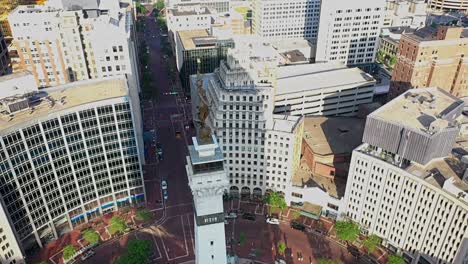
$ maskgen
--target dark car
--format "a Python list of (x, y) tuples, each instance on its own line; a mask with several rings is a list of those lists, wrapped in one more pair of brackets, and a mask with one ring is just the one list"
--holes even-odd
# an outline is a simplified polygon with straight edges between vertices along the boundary
[(304, 225), (294, 221), (293, 222), (292, 221), (290, 225), (291, 227), (291, 228), (301, 231), (305, 231), (305, 227)]
[(243, 219), (254, 221), (256, 220), (256, 216), (254, 214), (248, 213), (244, 213), (242, 216)]

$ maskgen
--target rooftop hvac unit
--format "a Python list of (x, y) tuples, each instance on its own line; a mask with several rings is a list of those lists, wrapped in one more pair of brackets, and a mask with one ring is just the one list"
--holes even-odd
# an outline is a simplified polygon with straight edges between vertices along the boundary
[(21, 98), (21, 99), (10, 101), (3, 102), (3, 104), (6, 109), (10, 114), (18, 112), (29, 108), (29, 102), (28, 98)]

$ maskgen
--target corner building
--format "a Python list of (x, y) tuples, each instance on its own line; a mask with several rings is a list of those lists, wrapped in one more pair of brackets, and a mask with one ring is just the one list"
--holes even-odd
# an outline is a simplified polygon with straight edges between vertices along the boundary
[(463, 102), (440, 88), (427, 88), (408, 91), (381, 107), (367, 117), (363, 138), (364, 143), (353, 151), (347, 182), (345, 197), (345, 212), (348, 218), (360, 224), (363, 231), (381, 237), (384, 245), (392, 251), (402, 255), (407, 263), (461, 263), (454, 261), (463, 240), (468, 234), (468, 172), (466, 168), (467, 149), (466, 139), (456, 139), (459, 132), (459, 120), (464, 106)]
[(9, 263), (13, 257), (19, 264), (29, 250), (43, 246), (51, 240), (94, 218), (127, 205), (140, 203), (145, 201), (141, 163), (144, 159), (137, 135), (141, 134), (138, 98), (129, 92), (126, 78), (121, 77), (112, 79), (88, 80), (41, 90), (41, 92), (30, 93), (2, 99), (3, 106), (12, 101), (18, 108), (10, 107), (2, 110), (11, 112), (0, 117), (0, 206), (7, 214), (0, 214), (0, 223), (8, 225), (2, 231), (11, 229), (14, 236), (7, 236), (11, 245), (18, 245), (21, 251), (15, 250), (15, 254), (1, 263)]

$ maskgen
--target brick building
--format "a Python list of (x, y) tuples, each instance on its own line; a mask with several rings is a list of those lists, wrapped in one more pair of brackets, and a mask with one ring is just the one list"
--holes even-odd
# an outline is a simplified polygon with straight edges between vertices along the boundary
[(458, 97), (468, 96), (468, 58), (464, 56), (468, 53), (468, 32), (461, 27), (451, 27), (441, 26), (437, 28), (428, 27), (417, 30), (412, 33), (404, 34), (401, 38), (399, 45), (396, 64), (393, 71), (392, 80), (390, 86), (389, 99), (393, 98), (409, 89), (435, 86), (443, 89)]
[(336, 177), (346, 177), (351, 157), (352, 150), (361, 144), (365, 120), (364, 119), (347, 117), (307, 117), (304, 122), (304, 132), (302, 148), (302, 154), (304, 159), (312, 174), (333, 179)]

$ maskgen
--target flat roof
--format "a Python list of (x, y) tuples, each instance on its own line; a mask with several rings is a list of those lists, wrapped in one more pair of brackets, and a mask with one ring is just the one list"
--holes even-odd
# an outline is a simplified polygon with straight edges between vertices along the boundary
[(292, 62), (307, 62), (308, 60), (301, 51), (297, 50), (293, 50), (280, 53), (280, 55)]
[(326, 177), (312, 174), (310, 169), (308, 167), (305, 160), (302, 160), (300, 165), (294, 174), (292, 178), (292, 185), (297, 187), (310, 188), (316, 187), (321, 189), (327, 193), (331, 196), (339, 199), (344, 196), (345, 191), (346, 187), (346, 179), (336, 177), (333, 179)]
[(197, 151), (193, 145), (188, 146), (190, 158), (192, 162), (193, 165), (202, 164), (211, 162), (222, 161), (224, 160), (224, 157), (222, 153), (220, 148), (218, 147), (215, 148), (215, 151), (213, 156), (200, 156), (198, 151)]
[(182, 16), (201, 15), (207, 15), (211, 14), (211, 13), (209, 9), (205, 7), (201, 7), (198, 5), (193, 5), (193, 9), (189, 9), (186, 7), (182, 9), (175, 8), (169, 10), (171, 11), (173, 16)]
[(306, 117), (304, 120), (304, 140), (314, 153), (321, 155), (328, 155), (348, 153), (351, 154), (353, 150), (362, 143), (362, 138), (365, 125), (365, 119), (350, 117), (323, 117), (320, 116), (316, 117)]
[(200, 38), (205, 37), (210, 37), (208, 30), (204, 29), (202, 30), (186, 30), (178, 31), (177, 34), (178, 34), (182, 44), (184, 50), (189, 50), (201, 48), (207, 48), (205, 47), (197, 47), (195, 41), (194, 43), (194, 39), (200, 41)]
[(301, 117), (299, 116), (283, 115), (273, 115), (273, 117), (271, 123), (267, 125), (267, 128), (275, 131), (288, 132), (293, 132), (297, 125), (301, 119)]
[(427, 131), (431, 125), (436, 125), (440, 129), (446, 128), (450, 126), (449, 122), (443, 118), (445, 113), (446, 114), (458, 106), (463, 103), (463, 101), (441, 89), (436, 87), (426, 88), (411, 89), (391, 101), (370, 114), (369, 117), (378, 118), (393, 123), (397, 124), (420, 131)]
[(276, 92), (278, 95), (326, 88), (344, 86), (353, 84), (356, 85), (360, 85), (369, 84), (376, 81), (371, 76), (358, 68), (349, 68), (343, 64), (331, 63), (317, 63), (313, 64), (301, 64), (277, 67), (277, 87)]
[[(0, 131), (34, 119), (38, 119), (56, 112), (81, 105), (98, 101), (126, 96), (128, 93), (127, 83), (125, 77), (114, 77), (112, 78), (80, 81), (50, 88), (46, 88), (41, 90), (30, 99), (30, 105), (29, 109), (17, 112), (12, 115), (4, 112), (0, 113)], [(50, 104), (49, 101), (54, 101), (55, 103)]]

